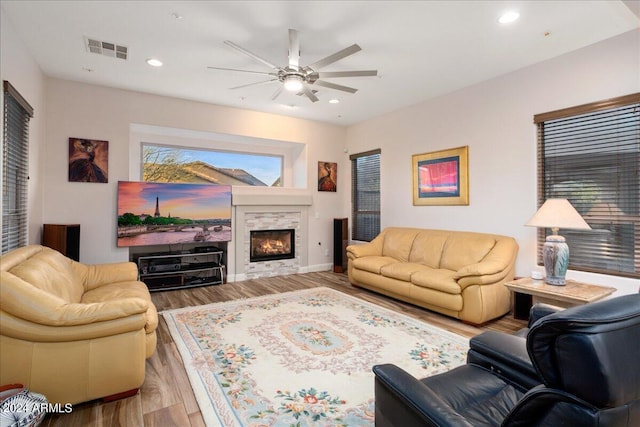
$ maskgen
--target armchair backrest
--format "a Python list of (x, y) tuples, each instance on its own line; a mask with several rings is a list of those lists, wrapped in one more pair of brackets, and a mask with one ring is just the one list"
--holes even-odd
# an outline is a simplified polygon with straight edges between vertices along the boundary
[(527, 336), (527, 349), (534, 366), (547, 387), (567, 392), (598, 408), (607, 409), (623, 406), (631, 413), (640, 418), (640, 294), (632, 294), (571, 308), (543, 317), (532, 326)]
[(15, 295), (21, 294), (33, 300), (49, 295), (54, 296), (67, 303), (75, 303), (80, 301), (84, 292), (84, 286), (80, 278), (76, 275), (72, 265), (75, 261), (52, 249), (41, 245), (29, 245), (9, 252), (1, 256), (0, 269), (2, 285), (7, 292), (11, 291)]

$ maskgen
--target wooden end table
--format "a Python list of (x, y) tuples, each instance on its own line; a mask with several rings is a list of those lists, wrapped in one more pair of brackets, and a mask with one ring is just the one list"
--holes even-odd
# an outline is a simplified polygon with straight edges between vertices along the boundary
[(543, 280), (536, 280), (529, 278), (524, 278), (504, 283), (505, 285), (512, 293), (513, 297), (513, 314), (515, 319), (528, 319), (530, 307), (534, 304), (540, 302), (562, 307), (569, 307), (589, 303), (603, 298), (615, 292), (617, 288), (596, 285), (567, 280), (565, 286), (558, 286), (546, 284)]

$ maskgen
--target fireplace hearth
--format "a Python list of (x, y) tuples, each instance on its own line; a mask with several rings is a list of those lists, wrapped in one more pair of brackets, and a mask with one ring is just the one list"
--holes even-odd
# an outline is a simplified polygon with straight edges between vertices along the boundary
[(277, 230), (250, 230), (250, 262), (259, 262), (277, 260), (290, 259), (295, 258), (295, 229), (281, 229)]

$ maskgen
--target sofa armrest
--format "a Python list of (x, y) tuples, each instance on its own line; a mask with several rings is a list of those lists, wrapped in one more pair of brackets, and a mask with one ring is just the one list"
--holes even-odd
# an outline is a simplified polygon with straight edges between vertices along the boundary
[(384, 231), (370, 242), (361, 244), (356, 244), (347, 246), (346, 250), (348, 258), (353, 259), (366, 256), (382, 256), (382, 251), (384, 239)]
[(0, 310), (0, 331), (1, 335), (35, 343), (40, 342), (70, 342), (100, 338), (144, 330), (147, 319), (144, 314), (137, 314), (111, 320), (79, 325), (65, 326), (55, 326), (35, 323)]
[(86, 291), (94, 289), (104, 285), (118, 282), (137, 281), (138, 275), (137, 265), (132, 262), (121, 262), (102, 264), (97, 264), (93, 265), (80, 263), (74, 261), (72, 265), (75, 272), (81, 279)]
[(129, 297), (101, 302), (89, 303), (77, 303), (65, 304), (59, 307), (57, 315), (53, 319), (49, 319), (49, 324), (60, 326), (81, 325), (127, 317), (133, 315), (146, 313), (149, 307), (149, 302), (141, 298), (137, 298)]
[(468, 265), (459, 269), (455, 274), (454, 278), (457, 280), (464, 277), (493, 275), (504, 271), (508, 267), (507, 263), (495, 261), (487, 261), (474, 264)]
[(594, 414), (600, 413), (599, 408), (563, 390), (550, 388), (540, 385), (528, 391), (511, 410), (503, 421), (503, 425), (567, 425), (580, 426), (597, 425)]
[(496, 331), (487, 331), (470, 338), (470, 349), (467, 355), (467, 362), (484, 367), (496, 373), (508, 381), (519, 385), (528, 390), (542, 382), (533, 366), (526, 348), (526, 338)]
[(415, 427), (429, 426), (472, 427), (472, 424), (468, 422), (428, 387), (405, 371), (397, 366), (390, 364), (373, 366), (373, 371), (375, 375), (375, 411), (376, 427)]
[(511, 238), (502, 238), (496, 242), (495, 246), (491, 250), (480, 262), (462, 267), (456, 273), (456, 280), (463, 278), (474, 277), (491, 276), (504, 278), (513, 268), (518, 250), (518, 246), (515, 240)]
[(530, 328), (535, 322), (543, 317), (555, 313), (559, 311), (564, 310), (564, 308), (559, 307), (548, 304), (542, 303), (536, 303), (531, 307), (529, 315), (528, 327)]

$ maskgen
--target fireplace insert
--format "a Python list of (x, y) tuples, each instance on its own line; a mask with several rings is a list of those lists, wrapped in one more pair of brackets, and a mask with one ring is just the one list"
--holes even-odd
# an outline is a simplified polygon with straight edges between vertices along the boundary
[(277, 230), (250, 230), (250, 262), (257, 262), (275, 260), (290, 259), (295, 258), (295, 229), (281, 229)]

